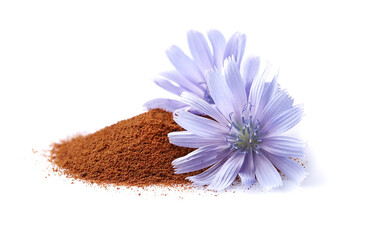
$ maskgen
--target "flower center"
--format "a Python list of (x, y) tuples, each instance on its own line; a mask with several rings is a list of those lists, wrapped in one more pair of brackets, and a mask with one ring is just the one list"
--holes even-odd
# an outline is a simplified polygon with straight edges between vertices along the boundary
[(259, 146), (262, 141), (260, 137), (260, 130), (261, 126), (259, 121), (253, 120), (251, 115), (247, 120), (243, 115), (242, 119), (242, 123), (237, 125), (233, 120), (230, 125), (229, 134), (226, 138), (227, 142), (233, 149), (237, 149), (242, 153), (247, 153), (252, 150), (258, 154), (259, 152), (260, 146)]

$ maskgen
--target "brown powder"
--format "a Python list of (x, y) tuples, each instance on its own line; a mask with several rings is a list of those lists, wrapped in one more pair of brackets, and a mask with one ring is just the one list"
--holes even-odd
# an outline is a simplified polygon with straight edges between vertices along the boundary
[[(172, 114), (163, 110), (155, 109), (126, 120), (121, 121), (113, 125), (104, 128), (92, 134), (85, 136), (79, 136), (54, 144), (51, 151), (51, 162), (58, 166), (57, 170), (71, 177), (102, 185), (112, 184), (120, 186), (136, 186), (141, 187), (151, 185), (156, 185), (171, 186), (176, 185), (189, 184), (189, 181), (184, 179), (189, 175), (185, 174), (175, 174), (171, 163), (174, 159), (186, 155), (194, 149), (178, 147), (169, 143), (167, 133), (175, 131), (182, 131), (183, 129), (174, 122)], [(194, 176), (198, 172), (190, 174)]]

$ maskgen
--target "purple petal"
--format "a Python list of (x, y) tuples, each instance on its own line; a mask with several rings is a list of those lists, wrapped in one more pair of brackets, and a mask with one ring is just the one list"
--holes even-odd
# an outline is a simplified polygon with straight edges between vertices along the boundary
[(242, 184), (246, 187), (250, 187), (251, 185), (255, 183), (255, 169), (253, 157), (253, 153), (251, 150), (246, 156), (242, 167), (238, 175), (240, 176)]
[(299, 139), (287, 136), (275, 136), (271, 137), (263, 138), (261, 145), (260, 144), (261, 148), (268, 152), (273, 154), (276, 155), (284, 157), (300, 157), (304, 156), (304, 144)]
[(254, 155), (255, 169), (256, 177), (258, 181), (262, 186), (268, 190), (278, 187), (282, 185), (282, 180), (280, 175), (276, 169), (268, 159), (261, 153)]
[(203, 34), (199, 32), (191, 30), (187, 33), (187, 37), (190, 51), (194, 61), (195, 61), (203, 73), (207, 70), (212, 68), (214, 64), (212, 54), (209, 47), (207, 42)]
[(305, 170), (300, 164), (289, 158), (285, 157), (280, 157), (272, 154), (266, 153), (264, 153), (266, 156), (276, 168), (277, 168), (285, 175), (290, 179), (296, 183), (299, 184), (303, 181), (308, 174)]
[(244, 53), (245, 47), (246, 37), (244, 34), (238, 33), (234, 33), (236, 34), (233, 34), (228, 42), (226, 47), (225, 50), (223, 59), (224, 58), (225, 59), (233, 56), (237, 63), (238, 63), (238, 67), (240, 64)]
[(229, 124), (228, 120), (220, 113), (218, 109), (212, 106), (208, 103), (202, 99), (195, 96), (189, 93), (185, 92), (184, 92), (180, 95), (183, 97), (182, 102), (186, 103), (195, 109), (211, 117), (220, 123), (226, 126)]
[(214, 59), (214, 63), (217, 68), (217, 69), (221, 71), (223, 67), (223, 62), (224, 58), (223, 58), (226, 45), (226, 41), (224, 37), (219, 31), (215, 30), (210, 30), (208, 33), (208, 37), (211, 43), (213, 51)]
[(186, 156), (175, 159), (172, 163), (173, 166), (176, 174), (186, 173), (195, 171), (203, 169), (212, 165), (218, 161), (216, 153), (221, 149), (225, 148), (223, 147), (219, 147), (216, 145), (209, 145), (200, 148), (186, 155)]
[(191, 59), (186, 55), (184, 53), (180, 48), (176, 46), (171, 46), (166, 52), (167, 55), (169, 59), (175, 68), (187, 79), (191, 81), (196, 84), (200, 83), (205, 81), (204, 77), (201, 71), (192, 59)]
[(271, 97), (271, 99), (264, 108), (264, 109), (259, 112), (258, 118), (262, 124), (263, 125), (267, 123), (270, 120), (276, 115), (280, 114), (285, 111), (291, 108), (292, 108), (293, 100), (284, 90), (281, 90)]
[(245, 158), (245, 154), (234, 152), (236, 153), (232, 154), (229, 158), (223, 165), (219, 171), (213, 179), (208, 187), (211, 189), (220, 190), (224, 189), (230, 185), (234, 180), (237, 176), (243, 164)]
[(301, 105), (297, 105), (284, 111), (279, 114), (272, 117), (261, 129), (261, 134), (263, 137), (267, 137), (273, 135), (277, 135), (286, 132), (299, 123), (302, 118), (303, 114), (303, 109)]
[(224, 143), (226, 141), (225, 140), (216, 136), (210, 137), (204, 137), (191, 133), (187, 131), (181, 131), (177, 132), (172, 132), (168, 134), (169, 139), (170, 143), (171, 143), (178, 146), (192, 148), (197, 148), (208, 145), (216, 144), (220, 145)]
[(260, 64), (260, 58), (258, 57), (250, 57), (244, 61), (243, 64), (243, 70), (242, 74), (243, 78), (245, 81), (245, 87), (247, 95), (249, 95), (251, 86), (254, 79), (258, 72)]
[(201, 117), (188, 112), (183, 109), (180, 109), (174, 112), (174, 120), (182, 127), (188, 131), (189, 131), (197, 135), (205, 137), (210, 137), (217, 136), (220, 138), (224, 137), (227, 132), (228, 132), (228, 128), (219, 124), (218, 122), (211, 120), (207, 118)]
[(158, 78), (160, 79), (155, 79), (154, 81), (156, 84), (157, 85), (166, 90), (174, 94), (179, 95), (183, 92), (182, 88), (180, 86), (174, 85), (171, 81), (164, 79)]
[(256, 76), (251, 86), (250, 91), (249, 97), (249, 101), (254, 108), (253, 107), (254, 113), (254, 117), (256, 114), (260, 106), (260, 102), (262, 98), (264, 91), (265, 83), (270, 81), (273, 79), (274, 75), (271, 69), (271, 65), (267, 65), (265, 69)]
[(278, 90), (277, 77), (275, 77), (272, 81), (271, 83), (265, 83), (264, 89), (265, 89), (260, 101), (258, 109), (258, 111), (256, 114), (256, 115), (259, 120), (259, 116), (261, 116), (261, 111), (262, 113), (266, 106), (270, 101), (272, 97), (273, 98), (276, 94)]
[(223, 165), (227, 160), (229, 156), (229, 150), (226, 149), (218, 153), (216, 157), (219, 161), (211, 167), (205, 171), (197, 175), (189, 177), (186, 178), (191, 181), (196, 185), (209, 185), (220, 170)]
[(243, 108), (247, 103), (247, 101), (245, 89), (245, 84), (241, 76), (240, 71), (237, 64), (234, 60), (235, 59), (230, 58), (225, 60), (224, 73), (227, 84), (232, 93), (235, 104), (236, 109), (241, 113)]
[(179, 109), (186, 107), (188, 107), (188, 105), (176, 100), (170, 99), (161, 98), (157, 98), (149, 101), (144, 104), (144, 108), (148, 109), (146, 110), (154, 109), (158, 109), (156, 108), (162, 109), (169, 112), (173, 112)]
[(222, 74), (214, 70), (211, 70), (207, 72), (206, 77), (208, 88), (211, 96), (218, 109), (219, 109), (224, 116), (227, 116), (234, 111), (233, 103), (234, 101), (232, 94)]
[(196, 84), (193, 83), (180, 74), (179, 72), (175, 71), (171, 71), (167, 72), (164, 72), (160, 73), (161, 76), (165, 78), (175, 82), (180, 86), (186, 91), (190, 92), (200, 97), (204, 97), (204, 92), (200, 85)]

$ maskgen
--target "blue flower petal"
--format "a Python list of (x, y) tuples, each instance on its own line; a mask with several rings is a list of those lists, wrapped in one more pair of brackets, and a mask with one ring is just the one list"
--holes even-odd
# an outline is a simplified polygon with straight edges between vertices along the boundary
[(229, 158), (223, 165), (216, 175), (213, 179), (208, 187), (209, 189), (220, 190), (224, 189), (230, 185), (238, 175), (241, 168), (244, 162), (245, 156), (246, 155), (238, 152), (234, 152)]
[(171, 143), (178, 146), (192, 148), (198, 148), (203, 146), (215, 144), (220, 145), (224, 144), (225, 140), (216, 136), (212, 137), (202, 137), (187, 131), (181, 131), (177, 132), (172, 132), (168, 134), (169, 139), (170, 143)]
[(164, 72), (160, 73), (161, 76), (165, 78), (175, 82), (181, 87), (183, 91), (187, 91), (192, 93), (199, 97), (203, 98), (204, 96), (204, 91), (201, 87), (200, 85), (192, 83), (192, 82), (188, 80), (178, 72), (176, 71), (167, 71), (169, 72)]
[(174, 84), (170, 81), (165, 79), (159, 78), (154, 80), (155, 84), (166, 90), (176, 95), (180, 95), (182, 92), (183, 91), (181, 87)]
[(245, 160), (243, 165), (241, 169), (240, 168), (239, 176), (241, 179), (242, 184), (246, 187), (250, 187), (251, 185), (255, 183), (255, 169), (253, 156), (253, 152), (251, 151), (245, 156)]
[(246, 35), (239, 33), (234, 33), (229, 40), (225, 49), (224, 55), (224, 59), (228, 58), (229, 57), (234, 57), (234, 58), (238, 64), (239, 67), (244, 53), (246, 40)]
[(187, 33), (187, 37), (190, 51), (194, 61), (195, 61), (202, 72), (204, 72), (207, 70), (212, 68), (214, 64), (213, 61), (212, 54), (209, 47), (207, 42), (203, 34), (197, 31), (192, 30)]
[(212, 165), (218, 161), (217, 156), (217, 152), (225, 147), (221, 146), (215, 145), (208, 145), (203, 147), (202, 147), (186, 155), (186, 156), (175, 159), (172, 163), (176, 173), (178, 174), (191, 172), (203, 169)]
[(264, 87), (264, 91), (262, 96), (260, 100), (258, 110), (256, 114), (256, 119), (257, 117), (260, 121), (259, 116), (261, 116), (261, 112), (263, 112), (266, 106), (270, 101), (276, 94), (278, 90), (277, 77), (276, 77), (269, 83), (265, 83)]
[(206, 76), (208, 88), (211, 96), (218, 109), (219, 109), (224, 116), (228, 116), (231, 113), (235, 111), (233, 103), (234, 101), (232, 94), (222, 74), (214, 70), (211, 70), (207, 72)]
[(270, 100), (259, 114), (258, 118), (263, 125), (267, 123), (270, 120), (276, 115), (280, 114), (285, 111), (292, 108), (293, 100), (284, 90), (279, 91), (276, 95), (272, 96)]
[(303, 109), (301, 105), (297, 105), (284, 111), (279, 114), (272, 117), (261, 129), (261, 135), (265, 137), (267, 137), (273, 135), (277, 135), (286, 132), (299, 123), (302, 118), (303, 114)]
[(296, 183), (299, 184), (303, 181), (308, 174), (305, 170), (300, 164), (289, 158), (285, 157), (281, 157), (268, 153), (264, 153), (274, 166), (290, 179)]
[(174, 120), (182, 127), (188, 131), (189, 131), (197, 135), (205, 137), (213, 137), (217, 136), (220, 138), (224, 138), (225, 134), (228, 132), (228, 128), (219, 124), (218, 122), (211, 120), (207, 118), (201, 117), (188, 112), (183, 109), (180, 109), (174, 112)]
[(249, 97), (249, 101), (253, 107), (254, 117), (258, 111), (260, 107), (260, 102), (265, 91), (264, 89), (265, 85), (266, 82), (270, 82), (273, 78), (275, 76), (271, 66), (267, 65), (263, 72), (259, 72), (258, 74), (253, 81), (253, 82), (250, 89)]
[(218, 109), (212, 106), (208, 103), (202, 99), (195, 96), (189, 93), (185, 92), (181, 93), (182, 98), (182, 102), (186, 103), (195, 109), (211, 117), (220, 123), (224, 125), (228, 125), (228, 120), (220, 113)]
[(214, 63), (217, 69), (221, 71), (223, 67), (223, 64), (224, 58), (223, 58), (226, 45), (226, 41), (224, 37), (219, 31), (215, 30), (210, 30), (208, 33), (208, 37), (211, 43), (213, 51)]
[(268, 190), (278, 187), (282, 185), (282, 180), (280, 175), (276, 169), (268, 159), (261, 153), (257, 154), (254, 154), (255, 169), (256, 177), (258, 181), (262, 186)]
[(218, 162), (208, 169), (201, 173), (190, 177), (186, 178), (191, 181), (196, 185), (209, 185), (220, 170), (229, 157), (229, 151), (228, 149), (218, 152), (216, 157), (218, 160)]
[(261, 144), (261, 148), (268, 152), (273, 154), (276, 155), (284, 157), (300, 157), (304, 156), (304, 145), (302, 141), (296, 138), (291, 137), (287, 136), (272, 136), (264, 138)]
[(242, 68), (243, 69), (242, 74), (243, 78), (245, 81), (245, 88), (247, 95), (249, 95), (251, 86), (256, 75), (257, 75), (260, 65), (260, 58), (256, 56), (255, 56), (247, 58), (243, 63)]
[(191, 81), (196, 84), (203, 83), (205, 82), (204, 76), (198, 67), (193, 60), (186, 55), (184, 53), (180, 48), (176, 46), (171, 46), (166, 52), (167, 55), (169, 59), (176, 69), (187, 79)]
[(232, 93), (235, 105), (234, 107), (237, 109), (239, 114), (241, 114), (242, 110), (247, 102), (246, 94), (245, 89), (245, 84), (242, 78), (237, 64), (234, 60), (233, 58), (229, 58), (225, 60), (224, 67), (224, 73), (227, 84), (229, 88)]
[(165, 110), (169, 112), (173, 112), (179, 109), (184, 108), (189, 106), (179, 101), (171, 99), (159, 98), (148, 101), (144, 104), (144, 108), (148, 109), (146, 110), (159, 108)]

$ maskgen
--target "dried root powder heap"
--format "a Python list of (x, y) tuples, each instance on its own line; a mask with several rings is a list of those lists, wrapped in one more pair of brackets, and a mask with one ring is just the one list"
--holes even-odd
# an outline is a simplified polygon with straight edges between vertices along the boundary
[(185, 174), (175, 174), (171, 162), (175, 159), (183, 156), (194, 150), (194, 149), (180, 147), (170, 144), (167, 135), (170, 132), (184, 130), (174, 122), (172, 114), (159, 109), (155, 109), (126, 120), (121, 121), (113, 125), (104, 128), (92, 134), (84, 136), (78, 136), (53, 145), (51, 151), (51, 162), (56, 165), (56, 169), (70, 177), (101, 185), (134, 186), (141, 187), (153, 185), (171, 186), (191, 184), (185, 178), (189, 175)]

